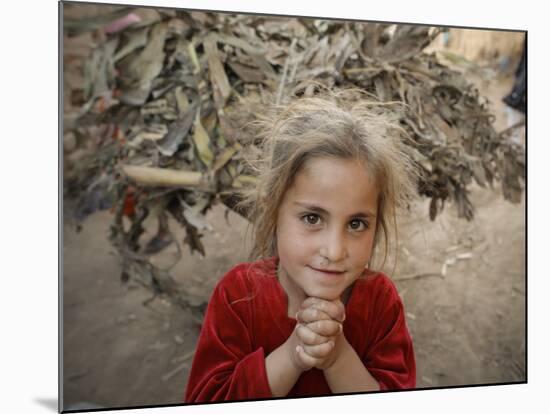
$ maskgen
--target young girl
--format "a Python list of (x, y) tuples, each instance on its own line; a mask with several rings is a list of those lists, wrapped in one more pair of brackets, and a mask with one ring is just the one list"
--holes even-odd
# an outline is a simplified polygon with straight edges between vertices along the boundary
[(415, 387), (415, 362), (412, 343), (405, 321), (403, 306), (395, 287), (387, 276), (371, 269), (372, 252), (383, 237), (386, 257), (390, 224), (395, 224), (396, 208), (405, 203), (416, 191), (412, 164), (404, 153), (399, 137), (400, 129), (388, 118), (386, 106), (357, 98), (357, 92), (296, 99), (274, 117), (266, 130), (264, 147), (266, 154), (258, 169), (258, 184), (248, 197), (254, 233), (253, 263), (238, 264), (220, 280), (211, 297), (199, 339), (184, 399), (188, 402), (253, 399), (274, 397), (323, 395)]

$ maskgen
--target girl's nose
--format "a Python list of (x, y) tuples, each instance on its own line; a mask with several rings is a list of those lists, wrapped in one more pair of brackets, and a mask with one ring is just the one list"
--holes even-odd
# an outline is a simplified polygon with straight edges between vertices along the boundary
[(327, 232), (325, 241), (320, 251), (320, 254), (331, 262), (338, 262), (346, 258), (347, 254), (347, 250), (345, 240), (345, 236), (338, 231)]

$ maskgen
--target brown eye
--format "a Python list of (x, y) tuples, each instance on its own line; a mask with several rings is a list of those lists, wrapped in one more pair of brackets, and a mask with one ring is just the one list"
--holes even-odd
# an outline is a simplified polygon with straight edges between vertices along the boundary
[(315, 225), (319, 224), (320, 220), (320, 217), (316, 214), (308, 214), (302, 217), (302, 219), (306, 224), (311, 225)]
[(368, 228), (368, 224), (365, 221), (357, 219), (353, 219), (355, 220), (350, 221), (349, 225), (350, 229), (354, 230), (355, 231), (363, 231), (367, 229)]

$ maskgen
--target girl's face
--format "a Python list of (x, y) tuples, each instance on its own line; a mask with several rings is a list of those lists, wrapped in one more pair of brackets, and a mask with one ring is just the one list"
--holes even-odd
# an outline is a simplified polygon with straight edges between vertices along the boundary
[(375, 233), (378, 193), (374, 179), (368, 175), (365, 166), (356, 160), (325, 157), (319, 157), (308, 161), (296, 176), (293, 183), (284, 196), (278, 214), (276, 234), (279, 259), (279, 279), (289, 298), (289, 308), (291, 301), (295, 304), (309, 296), (330, 300), (340, 298), (344, 292), (362, 273), (370, 260)]

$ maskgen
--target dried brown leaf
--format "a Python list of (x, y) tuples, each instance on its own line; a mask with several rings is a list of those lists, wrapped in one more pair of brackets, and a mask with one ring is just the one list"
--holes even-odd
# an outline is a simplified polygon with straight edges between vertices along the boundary
[(197, 113), (194, 123), (194, 127), (193, 142), (197, 153), (201, 161), (206, 167), (210, 167), (212, 164), (214, 156), (210, 147), (210, 138), (207, 132), (201, 122), (200, 115), (201, 114)]

